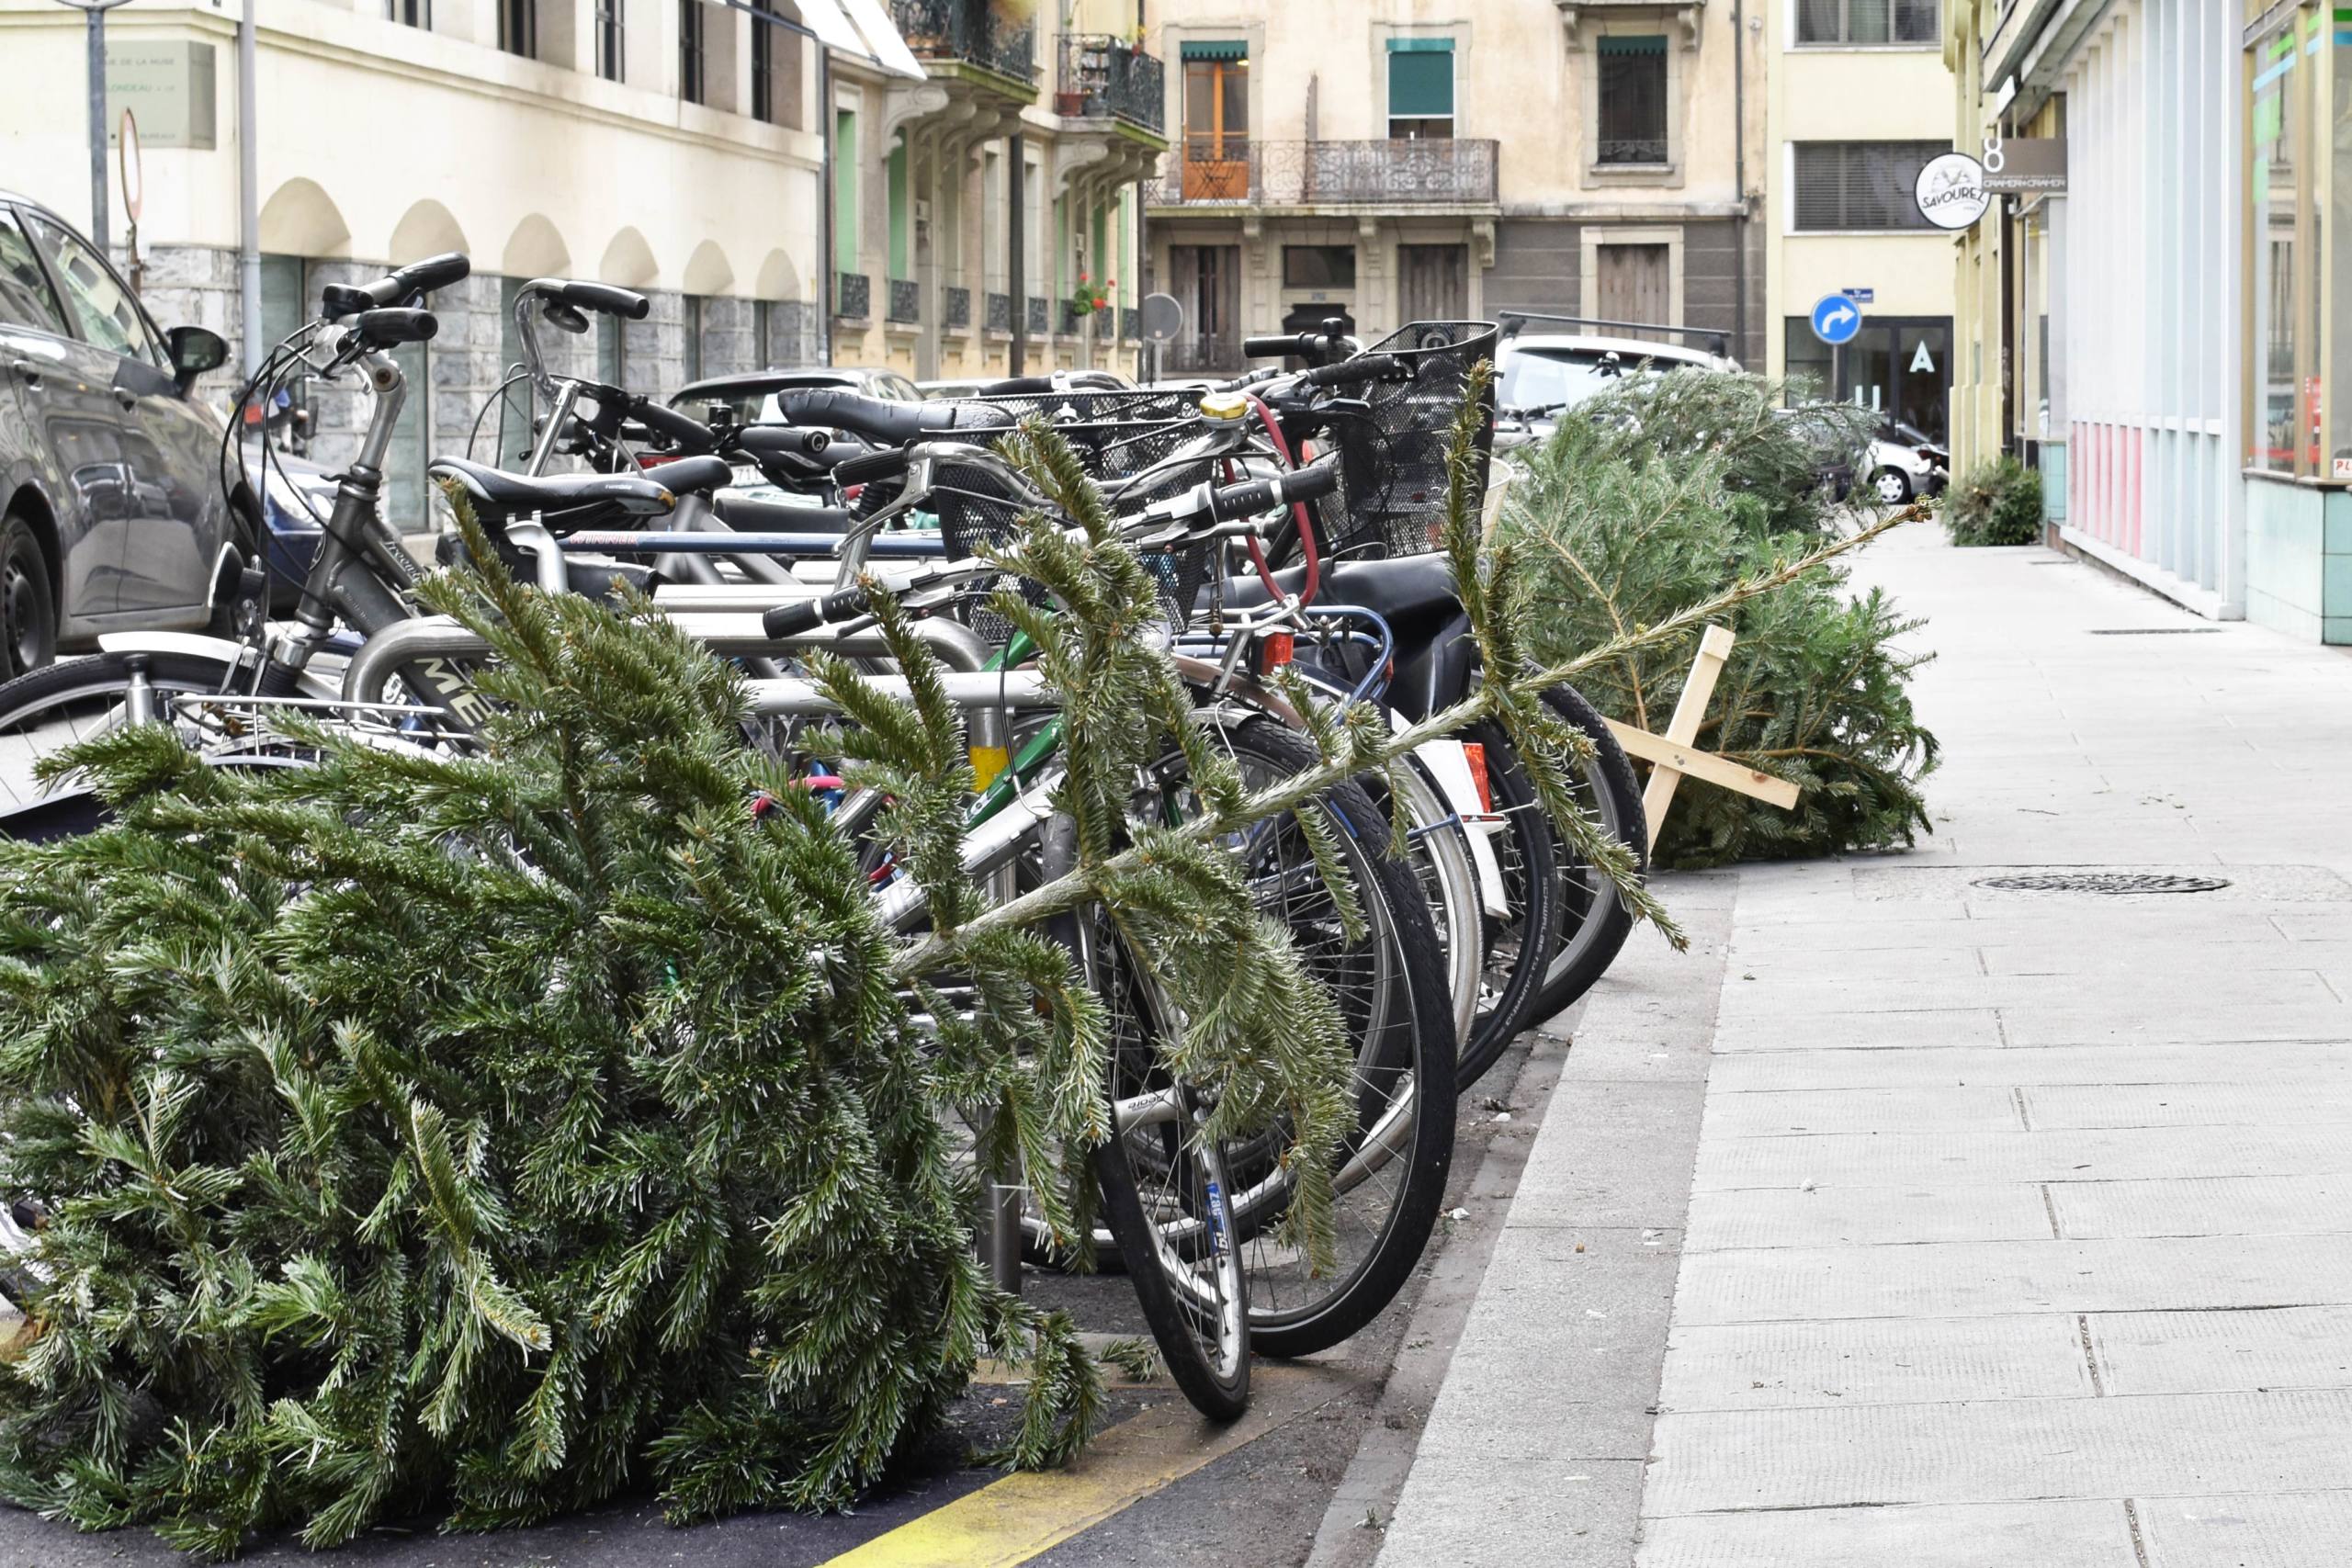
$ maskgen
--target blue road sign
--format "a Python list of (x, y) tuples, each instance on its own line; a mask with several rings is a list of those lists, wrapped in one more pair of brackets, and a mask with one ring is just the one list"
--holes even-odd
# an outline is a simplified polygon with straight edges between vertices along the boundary
[(1812, 331), (1820, 341), (1831, 345), (1839, 345), (1851, 341), (1858, 333), (1862, 322), (1861, 310), (1855, 301), (1843, 293), (1826, 295), (1815, 303), (1812, 310), (1810, 320)]
[(1849, 287), (1839, 291), (1859, 305), (1869, 305), (1874, 303), (1875, 292), (1873, 287)]

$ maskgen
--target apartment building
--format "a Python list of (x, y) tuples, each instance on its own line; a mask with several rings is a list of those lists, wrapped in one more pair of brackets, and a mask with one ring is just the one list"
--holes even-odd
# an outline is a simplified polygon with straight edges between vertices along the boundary
[[(648, 292), (651, 316), (558, 345), (633, 389), (665, 392), (696, 374), (806, 360), (817, 348), (821, 136), (813, 121), (820, 51), (797, 12), (761, 0), (757, 9), (701, 0), (257, 0), (256, 97), (261, 321), (242, 319), (236, 8), (145, 3), (108, 17), (109, 126), (129, 107), (141, 126), (143, 218), (138, 229), (142, 292), (156, 316), (272, 344), (312, 313), (322, 287), (450, 249), (471, 255), (473, 278), (436, 297), (440, 336), (405, 351), (413, 391), (390, 469), (393, 519), (413, 525), (425, 514), (424, 460), (466, 446), (476, 417), (520, 352), (509, 305), (521, 281), (545, 274), (592, 277)], [(49, 0), (0, 0), (10, 97), (0, 121), (0, 177), (81, 223), (90, 220), (83, 18)], [(352, 451), (364, 404), (350, 389), (311, 384), (315, 457), (336, 462)], [(819, 18), (850, 48), (866, 48), (864, 35), (829, 3)], [(126, 217), (118, 182), (108, 225), (118, 262), (125, 260)]]
[[(1952, 150), (1951, 74), (1944, 61), (1939, 0), (1767, 0), (1758, 7), (1768, 37), (1767, 134), (1770, 169), (1765, 265), (1769, 334), (1761, 367), (1775, 377), (1801, 378), (1815, 394), (1863, 404), (1935, 437), (1945, 437), (1953, 370), (1953, 240), (1922, 217), (1915, 201), (1915, 182), (1928, 160)], [(1820, 299), (1839, 293), (1854, 300), (1864, 320), (1858, 336), (1835, 353), (1812, 329), (1812, 309)]]
[(915, 82), (894, 79), (846, 57), (836, 57), (831, 88), (834, 122), (831, 347), (835, 363), (885, 365), (921, 378), (967, 378), (1081, 367), (1135, 370), (1141, 209), (1138, 184), (1164, 152), (1164, 69), (1141, 37), (1141, 0), (1065, 0), (1053, 7), (985, 0), (890, 0), (889, 14), (926, 75)]
[(1744, 362), (1763, 359), (1763, 242), (1749, 216), (1761, 182), (1760, 13), (1740, 5), (1631, 0), (1372, 0), (1364, 5), (1250, 7), (1227, 0), (1167, 0), (1153, 7), (1148, 31), (1170, 72), (1168, 114), (1173, 145), (1146, 197), (1153, 279), (1184, 308), (1184, 328), (1167, 356), (1170, 368), (1230, 369), (1244, 334), (1296, 329), (1337, 315), (1374, 338), (1410, 320), (1488, 316), (1513, 306), (1587, 317), (1720, 330)]

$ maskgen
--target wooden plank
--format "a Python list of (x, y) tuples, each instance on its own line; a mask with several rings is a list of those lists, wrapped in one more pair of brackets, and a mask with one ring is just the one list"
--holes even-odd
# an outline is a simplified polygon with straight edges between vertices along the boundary
[(1781, 809), (1793, 809), (1801, 796), (1800, 786), (1773, 775), (1732, 762), (1712, 753), (1679, 747), (1663, 738), (1610, 720), (1605, 721), (1623, 747), (1631, 755), (1716, 785), (1760, 799)]
[[(1727, 627), (1710, 626), (1703, 634), (1696, 658), (1663, 738), (1676, 748), (1689, 749), (1696, 739), (1725, 660), (1736, 641)], [(1673, 765), (1657, 764), (1643, 795), (1650, 844), (1654, 848), (1683, 773)]]

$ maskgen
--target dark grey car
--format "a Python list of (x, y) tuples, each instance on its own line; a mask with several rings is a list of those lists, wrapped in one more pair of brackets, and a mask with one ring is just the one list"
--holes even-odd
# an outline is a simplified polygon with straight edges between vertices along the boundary
[(228, 346), (218, 334), (196, 326), (162, 333), (113, 269), (82, 236), (49, 209), (0, 189), (0, 659), (9, 678), (112, 629), (224, 627), (252, 525), (232, 512), (220, 483), (222, 417), (191, 394), (196, 377), (224, 363)]

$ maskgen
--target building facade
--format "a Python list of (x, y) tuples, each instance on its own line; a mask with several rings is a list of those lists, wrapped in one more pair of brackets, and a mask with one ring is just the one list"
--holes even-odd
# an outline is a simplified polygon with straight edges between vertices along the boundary
[(890, 15), (927, 75), (918, 84), (891, 79), (842, 58), (833, 67), (834, 158), (832, 344), (834, 363), (886, 366), (920, 378), (970, 378), (1081, 367), (1136, 369), (1139, 185), (1164, 150), (1164, 72), (1140, 34), (1138, 0), (1071, 0), (1056, 6), (971, 0), (891, 0)]
[(1375, 0), (1355, 6), (1244, 7), (1227, 0), (1169, 0), (1153, 7), (1149, 33), (1167, 65), (1170, 149), (1148, 196), (1153, 286), (1178, 299), (1185, 321), (1166, 359), (1170, 369), (1233, 369), (1244, 335), (1302, 329), (1336, 315), (1369, 339), (1414, 320), (1489, 317), (1510, 306), (1589, 318), (1722, 330), (1745, 363), (1761, 363), (1764, 292), (1761, 239), (1749, 220), (1763, 119), (1758, 15), (1734, 4), (1661, 4), (1647, 0), (1494, 0), (1449, 7), (1424, 0)]
[[(1953, 372), (1951, 239), (1922, 218), (1914, 199), (1915, 181), (1926, 161), (1951, 149), (1952, 80), (1944, 61), (1939, 0), (1762, 0), (1768, 43), (1767, 355), (1762, 367), (1774, 376), (1798, 378), (1814, 394), (1860, 402), (1935, 438), (1945, 436)], [(1839, 293), (1854, 299), (1864, 321), (1856, 338), (1835, 353), (1812, 330), (1815, 303)]]
[(2339, 220), (2352, 201), (2352, 148), (2338, 129), (2352, 113), (2352, 33), (2319, 5), (2250, 6), (2209, 0), (2137, 0), (2117, 5), (2059, 4), (2026, 16), (1984, 6), (1956, 17), (1949, 36), (1963, 135), (2061, 139), (2069, 163), (2064, 193), (2001, 203), (1965, 238), (1959, 259), (1964, 335), (1982, 345), (1983, 374), (1966, 387), (1963, 450), (1974, 457), (2009, 449), (2042, 468), (2052, 536), (2212, 617), (2249, 617), (2308, 639), (2352, 644), (2352, 270)]

